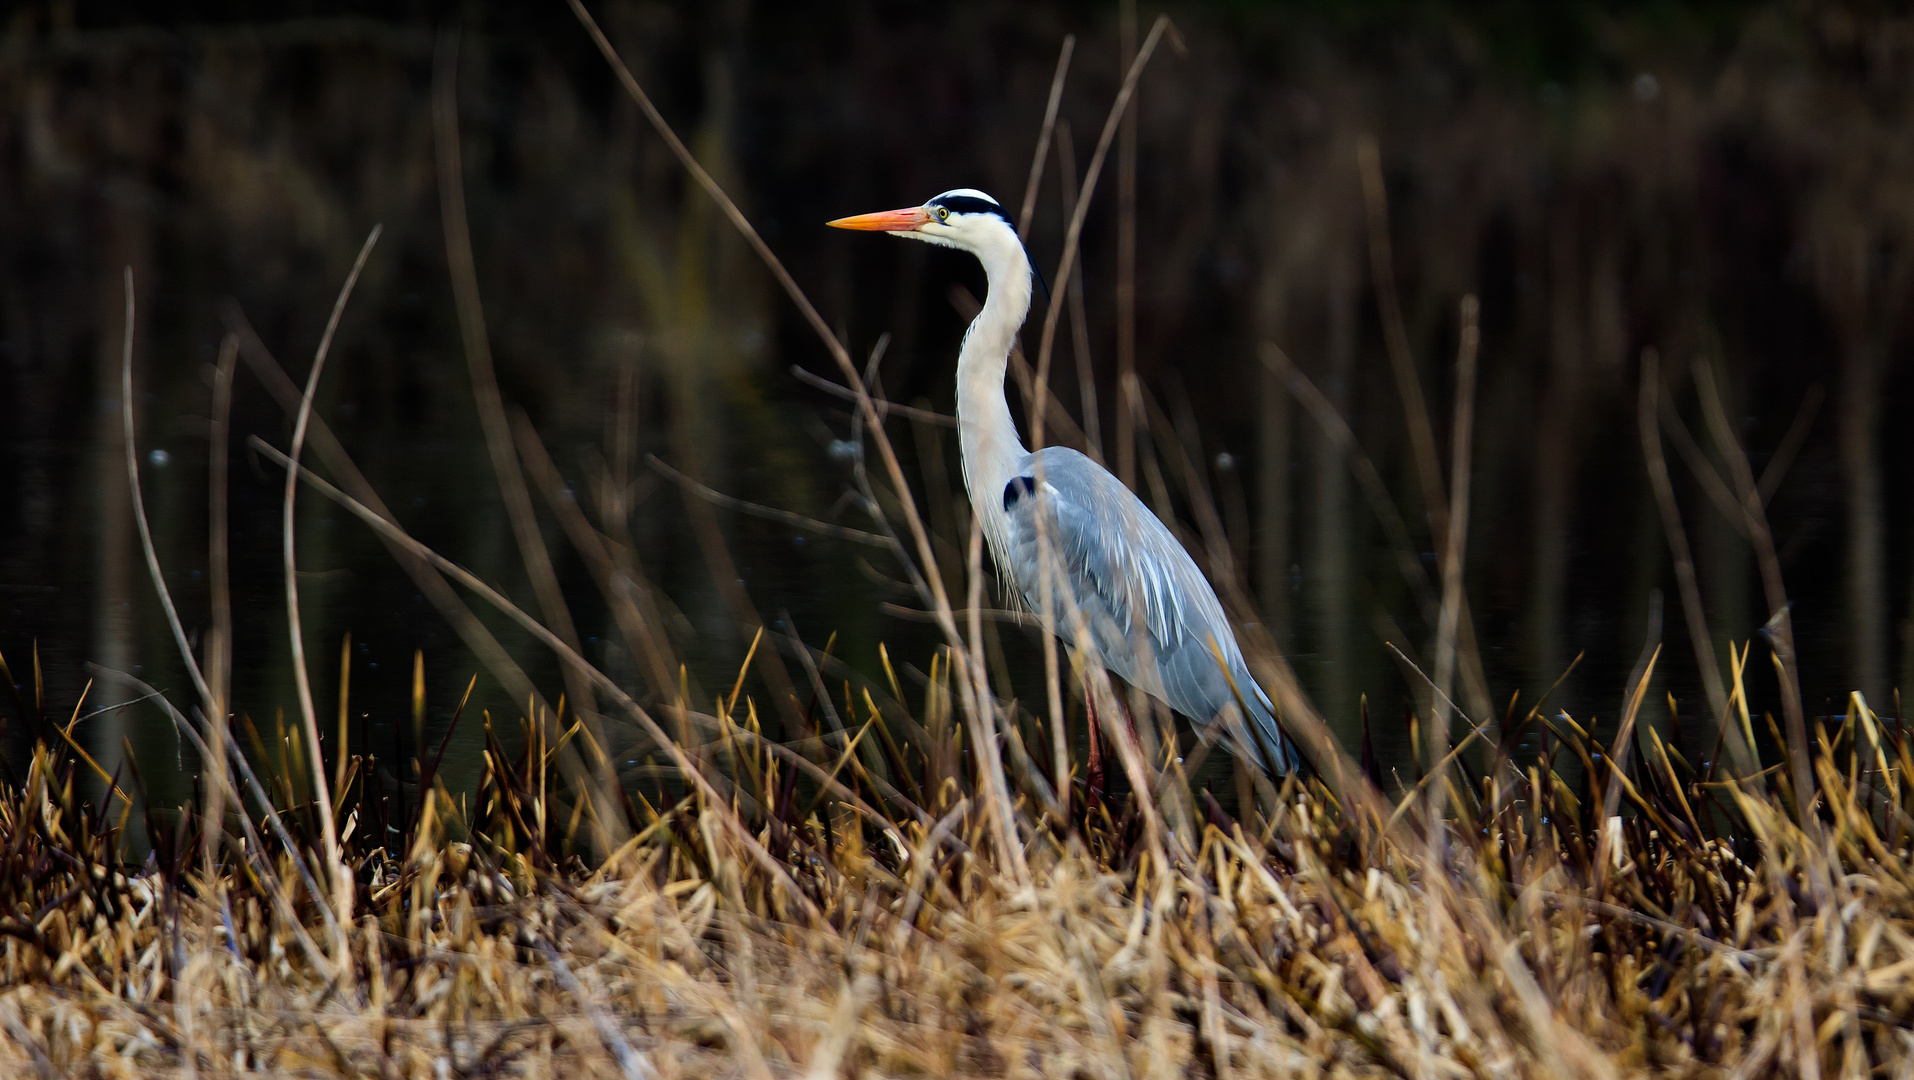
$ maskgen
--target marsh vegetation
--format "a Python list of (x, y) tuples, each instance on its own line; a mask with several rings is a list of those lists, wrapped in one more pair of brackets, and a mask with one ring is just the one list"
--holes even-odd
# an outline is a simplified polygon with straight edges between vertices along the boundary
[[(85, 28), (57, 5), (19, 16), (0, 78), (17, 197), (0, 204), (9, 420), (0, 495), (16, 511), (0, 561), (8, 710), (0, 803), (0, 1056), (41, 1073), (848, 1075), (1901, 1075), (1914, 1059), (1913, 740), (1893, 689), (1909, 661), (1906, 466), (1884, 425), (1906, 395), (1908, 21), (1856, 8), (1572, 12), (1564, 21), (1353, 11), (953, 9), (942, 23), (638, 3), (568, 23), (480, 7), (460, 27), (361, 20)], [(1053, 291), (1012, 367), (1030, 427), (1106, 462), (1178, 530), (1236, 616), (1249, 660), (1314, 769), (1273, 786), (1140, 697), (1109, 784), (1084, 782), (1084, 717), (1126, 695), (1007, 607), (962, 500), (948, 418), (950, 353), (982, 287), (924, 251), (859, 252), (810, 224), (967, 182), (1017, 202)]]

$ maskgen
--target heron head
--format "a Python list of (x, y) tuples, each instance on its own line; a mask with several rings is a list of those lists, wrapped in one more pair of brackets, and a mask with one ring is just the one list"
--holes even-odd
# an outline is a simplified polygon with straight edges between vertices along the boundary
[(832, 227), (864, 231), (880, 231), (969, 251), (982, 256), (1008, 243), (1020, 249), (1021, 243), (1003, 207), (988, 194), (964, 187), (939, 194), (920, 206), (839, 219), (826, 223)]

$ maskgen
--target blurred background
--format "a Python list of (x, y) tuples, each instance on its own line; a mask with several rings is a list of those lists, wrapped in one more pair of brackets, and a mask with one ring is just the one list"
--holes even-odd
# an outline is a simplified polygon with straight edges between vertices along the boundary
[[(1810, 716), (1860, 690), (1885, 713), (1914, 667), (1914, 457), (1904, 448), (1914, 251), (1914, 18), (1874, 3), (1452, 3), (1375, 0), (1184, 4), (605, 2), (591, 8), (660, 108), (860, 359), (889, 334), (876, 380), (891, 399), (948, 414), (957, 343), (982, 275), (966, 256), (825, 229), (822, 221), (978, 186), (1015, 207), (1023, 193), (1065, 35), (1076, 41), (1029, 238), (1038, 266), (1055, 271), (1071, 204), (1136, 41), (1167, 10), (1179, 35), (1152, 58), (1086, 219), (1080, 292), (1059, 333), (1051, 385), (1079, 427), (1052, 431), (1119, 466), (1281, 649), (1324, 715), (1353, 743), (1365, 694), (1386, 764), (1408, 761), (1402, 711), (1426, 691), (1383, 644), (1430, 665), (1439, 574), (1422, 474), (1448, 479), (1462, 298), (1479, 296), (1481, 337), (1464, 581), (1470, 612), (1457, 700), (1473, 715), (1533, 701), (1582, 657), (1549, 706), (1611, 724), (1646, 641), (1665, 644), (1648, 698), (1655, 716), (1711, 714), (1689, 625), (1717, 664), (1752, 638), (1755, 710), (1775, 707), (1756, 548), (1697, 475), (1732, 477), (1695, 387), (1711, 379), (1760, 487), (1793, 613)], [(564, 3), (294, 4), (270, 20), (248, 5), (187, 0), (157, 15), (123, 3), (31, 2), (0, 23), (0, 648), (30, 702), (35, 648), (53, 711), (70, 712), (94, 663), (137, 673), (184, 704), (191, 696), (133, 532), (121, 429), (122, 267), (136, 279), (136, 445), (157, 547), (190, 634), (210, 620), (208, 467), (216, 365), (227, 333), (241, 329), (230, 435), (236, 710), (296, 716), (280, 572), (281, 472), (244, 442), (288, 443), (292, 423), (262, 372), (275, 363), (302, 385), (337, 291), (370, 228), (385, 227), (337, 333), (316, 408), (393, 513), (420, 539), (539, 610), (483, 435), (448, 265), (433, 117), (434, 72), (453, 81), (477, 289), (506, 411), (534, 428), (565, 486), (531, 494), (582, 648), (643, 700), (661, 698), (546, 496), (617, 522), (698, 701), (728, 691), (758, 620), (873, 675), (881, 642), (901, 667), (927, 667), (936, 640), (887, 550), (693, 496), (649, 456), (726, 495), (863, 530), (848, 405), (792, 373), (839, 374), (792, 304), (648, 126)], [(364, 525), (307, 491), (298, 531), (304, 624), (322, 718), (336, 713), (340, 644), (350, 635), (356, 721), (383, 746), (423, 650), (432, 731), (478, 672), (473, 711), (524, 708)], [(899, 418), (890, 427), (955, 585), (969, 528), (950, 430)], [(1688, 618), (1644, 451), (1640, 392), (1651, 349), (1661, 438), (1702, 615)], [(149, 704), (87, 718), (81, 740), (113, 758), (127, 737), (144, 761), (175, 761), (175, 736)], [(543, 646), (486, 610), (479, 619), (550, 700), (565, 686)], [(1001, 627), (1002, 666), (1025, 701), (1040, 698), (1035, 636)], [(1440, 461), (1425, 460), (1397, 368), (1414, 370)], [(101, 683), (83, 714), (131, 696)], [(148, 765), (156, 795), (191, 783)], [(447, 773), (476, 768), (476, 732)], [(1264, 357), (1276, 344), (1308, 385)]]

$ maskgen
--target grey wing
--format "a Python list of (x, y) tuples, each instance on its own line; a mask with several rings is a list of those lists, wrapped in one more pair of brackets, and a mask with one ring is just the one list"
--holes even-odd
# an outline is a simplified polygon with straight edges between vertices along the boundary
[(1052, 554), (1051, 614), (1058, 634), (1074, 644), (1079, 628), (1089, 636), (1088, 647), (1108, 669), (1200, 723), (1208, 723), (1239, 699), (1248, 706), (1252, 761), (1277, 774), (1294, 768), (1294, 751), (1281, 732), (1268, 699), (1249, 674), (1221, 604), (1192, 559), (1163, 523), (1125, 486), (1104, 469), (1077, 451), (1053, 446), (1028, 456), (1002, 494), (1007, 527), (1004, 560), (1032, 611), (1042, 612), (1043, 543), (1047, 538)]

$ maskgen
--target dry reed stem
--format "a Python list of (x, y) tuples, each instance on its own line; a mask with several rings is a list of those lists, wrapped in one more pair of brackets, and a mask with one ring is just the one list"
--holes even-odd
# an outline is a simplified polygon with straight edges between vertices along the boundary
[(1017, 231), (1020, 239), (1026, 237), (1037, 199), (1039, 185), (1055, 126), (1068, 70), (1076, 42), (1075, 34), (1067, 34), (1064, 39), (1053, 78), (1037, 143), (1019, 213)]
[[(325, 772), (304, 647), (297, 582), (295, 548), (295, 505), (297, 470), (311, 416), (313, 401), (337, 326), (367, 260), (382, 231), (382, 225), (374, 225), (363, 244), (337, 298), (321, 338), (296, 417), (288, 456), (296, 468), (289, 469), (283, 497), (282, 516), (283, 568), (288, 615), (287, 625), (295, 684), (307, 748), (311, 758), (311, 782), (320, 813), (326, 874), (333, 887), (332, 899), (338, 924), (351, 920), (351, 896), (344, 879), (335, 809)], [(211, 695), (195, 668), (195, 681), (210, 704)], [(344, 959), (337, 953), (344, 941), (335, 933), (335, 962)], [(160, 577), (156, 558), (149, 561), (156, 583)], [(190, 652), (181, 641), (181, 652), (192, 666)]]
[[(1100, 465), (1104, 463), (1100, 412), (1089, 342), (1088, 319), (1083, 295), (1082, 270), (1080, 262), (1068, 282), (1060, 282), (1057, 287), (1066, 291), (1070, 308), (1073, 350), (1082, 408), (1082, 427), (1086, 443), (1085, 453)], [(1069, 124), (1063, 121), (1057, 131), (1058, 157), (1063, 199), (1063, 212), (1073, 217), (1078, 196), (1075, 157)]]
[(866, 531), (819, 520), (802, 514), (756, 503), (722, 493), (675, 469), (654, 455), (646, 455), (646, 464), (661, 476), (678, 485), (689, 494), (710, 503), (750, 515), (779, 522), (827, 536), (894, 551), (898, 547), (890, 538)]
[[(1044, 445), (1042, 435), (1045, 412), (1041, 405), (1048, 400), (1048, 376), (1051, 355), (1065, 291), (1062, 284), (1070, 279), (1078, 258), (1082, 229), (1105, 159), (1143, 71), (1161, 39), (1172, 28), (1168, 15), (1158, 16), (1143, 46), (1129, 66), (1086, 170), (1078, 197), (1066, 230), (1063, 254), (1054, 277), (1060, 288), (1051, 294), (1040, 333), (1033, 402), (1031, 446), (1038, 449)], [(1129, 484), (1130, 480), (1119, 472), (1119, 477)]]
[[(1728, 703), (1696, 576), (1694, 560), (1680, 516), (1660, 439), (1660, 374), (1657, 354), (1652, 349), (1644, 351), (1640, 381), (1638, 420), (1648, 474), (1672, 558), (1686, 625), (1711, 711), (1718, 725), (1725, 731), (1733, 730)], [(1737, 774), (1752, 773), (1753, 756), (1738, 736), (1729, 743)]]
[[(233, 380), (240, 344), (238, 336), (230, 332), (223, 339), (214, 370), (212, 409), (210, 415), (208, 572), (213, 623), (206, 636), (203, 671), (212, 694), (208, 717), (213, 755), (210, 766), (218, 775), (225, 769), (224, 751), (227, 738), (227, 704), (230, 699), (233, 631), (229, 568), (229, 493), (227, 484)], [(206, 815), (210, 820), (221, 820), (224, 786), (219, 775), (208, 785)], [(214, 853), (209, 841), (204, 857), (210, 860)]]
[(188, 642), (188, 638), (164, 581), (145, 512), (139, 475), (132, 402), (132, 363), (136, 308), (132, 267), (124, 267), (124, 307), (121, 391), (121, 410), (129, 488), (134, 506), (135, 518), (151, 578), (159, 594), (168, 624), (201, 700), (210, 708), (215, 700)]
[[(1135, 368), (1136, 350), (1135, 343), (1136, 159), (1137, 153), (1136, 110), (1130, 106), (1126, 92), (1120, 114), (1118, 157), (1117, 268), (1115, 285), (1117, 382), (1120, 394), (1117, 421), (1117, 477), (1135, 491), (1136, 438), (1135, 425), (1137, 414), (1130, 391), (1139, 384)], [(1135, 0), (1120, 0), (1118, 17), (1119, 63), (1126, 68), (1139, 69), (1138, 61), (1149, 49), (1137, 49), (1137, 14)], [(1100, 150), (1108, 138), (1107, 130), (1084, 183), (1083, 200), (1089, 199), (1096, 164), (1101, 160)], [(1159, 16), (1159, 27), (1165, 24), (1166, 16)]]
[[(1053, 575), (1055, 554), (1048, 539), (1048, 520), (1039, 515), (1037, 527), (1041, 566), (1039, 573), (1039, 611), (1043, 612), (1044, 632), (1041, 643), (1047, 716), (1052, 733), (1052, 756), (1057, 765), (1051, 779), (1053, 793), (1049, 801), (1055, 814), (1067, 821), (1070, 796), (1066, 726), (1052, 600), (1057, 581)], [(1020, 239), (1026, 238), (1038, 195), (1039, 183), (1051, 144), (1069, 63), (1075, 48), (1075, 35), (1067, 35), (1061, 48), (1019, 214), (1017, 232)], [(1038, 417), (1033, 426), (1033, 445), (1041, 446), (1042, 417), (1051, 396), (1043, 363), (1033, 377), (1033, 415)], [(980, 629), (980, 603), (973, 598), (971, 624)], [(1067, 289), (1067, 282), (1059, 281), (1059, 289)]]
[(1446, 541), (1449, 510), (1440, 473), (1440, 461), (1426, 400), (1416, 371), (1396, 288), (1386, 189), (1382, 173), (1379, 145), (1375, 137), (1367, 134), (1358, 141), (1357, 154), (1367, 217), (1372, 280), (1391, 366), (1403, 404), (1418, 477), (1433, 536), (1438, 544)]
[[(1451, 457), (1450, 503), (1446, 519), (1447, 534), (1442, 545), (1442, 598), (1436, 637), (1436, 658), (1428, 760), (1435, 764), (1428, 820), (1438, 821), (1445, 817), (1440, 799), (1445, 789), (1446, 757), (1450, 740), (1450, 689), (1456, 661), (1457, 632), (1465, 604), (1462, 579), (1467, 537), (1477, 351), (1479, 344), (1476, 297), (1464, 297), (1460, 311), (1462, 326), (1458, 349)], [(1437, 837), (1431, 832), (1432, 846)]]
[(1782, 705), (1799, 819), (1811, 830), (1816, 827), (1807, 800), (1811, 786), (1811, 767), (1795, 652), (1790, 609), (1779, 562), (1753, 473), (1727, 416), (1725, 405), (1711, 366), (1705, 360), (1693, 366), (1706, 422), (1735, 484), (1747, 532), (1753, 544), (1770, 615), (1767, 632), (1782, 681)]
[[(948, 428), (955, 428), (957, 424), (955, 416), (879, 399), (876, 403), (876, 411), (880, 418), (895, 414), (905, 418)], [(788, 369), (793, 378), (839, 398), (856, 401), (856, 394), (848, 388), (817, 375), (797, 365), (793, 365)]]

